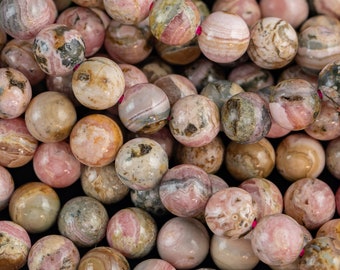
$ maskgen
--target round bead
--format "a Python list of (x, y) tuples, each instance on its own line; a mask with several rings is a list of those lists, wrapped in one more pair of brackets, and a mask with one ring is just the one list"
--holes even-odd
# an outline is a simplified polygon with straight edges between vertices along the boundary
[(9, 200), (11, 196), (14, 191), (15, 186), (13, 178), (10, 172), (4, 167), (0, 165), (0, 211), (6, 208), (8, 205)]
[(0, 52), (7, 43), (7, 35), (3, 28), (0, 28)]
[(61, 24), (50, 24), (42, 29), (35, 37), (33, 44), (33, 53), (36, 60), (41, 69), (47, 74), (55, 76), (63, 76), (71, 73), (75, 67), (85, 59), (85, 45), (80, 32), (76, 30)]
[(334, 218), (324, 223), (317, 231), (315, 237), (320, 237), (327, 236), (332, 238), (338, 241), (340, 240), (340, 236), (338, 232), (338, 230), (340, 223), (340, 218)]
[(73, 128), (70, 135), (70, 141), (71, 151), (80, 162), (88, 166), (99, 167), (107, 165), (114, 161), (117, 153), (123, 142), (123, 137), (122, 132), (118, 124), (112, 119), (102, 114), (91, 114), (80, 119)]
[(123, 64), (118, 64), (123, 73), (124, 77), (125, 84), (125, 88), (128, 88), (133, 86), (134, 85), (142, 83), (148, 83), (148, 80), (146, 76), (143, 71), (139, 68), (131, 64), (121, 63)]
[(201, 27), (202, 31), (198, 38), (198, 44), (203, 54), (209, 59), (217, 63), (230, 63), (240, 58), (247, 50), (250, 39), (250, 34), (249, 29), (245, 21), (238, 15), (220, 11), (216, 11), (207, 16), (207, 18), (202, 22)]
[(340, 19), (340, 10), (339, 12), (340, 7), (340, 3), (336, 0), (312, 0), (311, 3), (312, 8), (314, 8), (317, 14), (324, 14), (335, 18)]
[(66, 139), (69, 135), (77, 119), (77, 114), (73, 104), (64, 94), (53, 91), (46, 91), (37, 95), (32, 99), (27, 108), (25, 114), (25, 122), (30, 133), (38, 140), (42, 142), (58, 142)]
[(146, 269), (151, 270), (160, 270), (158, 269), (167, 270), (177, 270), (171, 264), (164, 260), (160, 259), (147, 259), (134, 266), (136, 267), (132, 269), (135, 270), (142, 270)]
[(339, 180), (340, 180), (340, 169), (338, 165), (340, 164), (340, 157), (338, 154), (340, 150), (340, 137), (338, 137), (334, 139), (329, 141), (326, 147), (325, 153), (326, 157), (326, 165), (327, 169), (332, 176)]
[(99, 8), (104, 9), (104, 7), (103, 0), (73, 0), (71, 1), (78, 5), (84, 7), (95, 8)]
[(73, 74), (72, 81), (72, 89), (75, 96), (82, 105), (88, 108), (96, 110), (105, 110), (115, 105), (124, 92), (125, 86), (125, 81), (123, 73), (119, 66), (113, 61), (104, 57), (93, 57), (82, 62)]

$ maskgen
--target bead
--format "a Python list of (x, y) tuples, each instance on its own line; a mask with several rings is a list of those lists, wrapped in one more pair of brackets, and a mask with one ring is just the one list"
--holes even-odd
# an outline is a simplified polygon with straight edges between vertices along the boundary
[(340, 218), (334, 218), (326, 222), (317, 230), (315, 238), (316, 237), (323, 237), (325, 236), (330, 237), (338, 241), (340, 240), (340, 236), (338, 232), (338, 230), (340, 223)]
[(30, 270), (49, 269), (61, 269), (76, 270), (80, 260), (80, 255), (78, 250), (71, 240), (63, 236), (51, 234), (43, 237), (37, 240), (32, 247), (29, 253), (28, 258), (28, 267)]
[(307, 73), (301, 66), (297, 65), (292, 65), (285, 68), (284, 69), (280, 74), (278, 80), (278, 82), (280, 82), (284, 80), (293, 79), (302, 79), (307, 81), (312, 84), (314, 88), (317, 88), (318, 84), (318, 76), (315, 74), (311, 73)]
[(165, 0), (161, 0), (159, 1), (155, 1), (149, 14), (149, 21), (150, 29), (154, 37), (158, 40), (166, 44), (171, 45), (182, 45), (188, 42), (194, 38), (196, 30), (199, 25), (200, 21), (200, 13), (198, 7), (190, 0), (177, 0), (173, 1)]
[(75, 96), (82, 105), (88, 108), (96, 110), (102, 110), (107, 109), (115, 105), (124, 92), (125, 86), (125, 82), (123, 73), (119, 66), (113, 61), (104, 57), (93, 57), (81, 63), (77, 69), (73, 74), (72, 81), (72, 89)]
[(123, 64), (118, 64), (120, 68), (123, 73), (125, 84), (125, 89), (126, 89), (133, 86), (137, 84), (144, 83), (148, 83), (148, 80), (146, 76), (141, 69), (131, 64), (121, 63)]
[(57, 9), (59, 12), (62, 11), (71, 5), (72, 1), (73, 0), (54, 0), (54, 2), (56, 5)]
[(7, 35), (3, 28), (0, 28), (0, 52), (7, 43)]
[(9, 203), (9, 213), (12, 220), (23, 227), (28, 233), (39, 233), (47, 231), (56, 221), (60, 208), (60, 200), (58, 195), (52, 188), (45, 184), (40, 182), (29, 182), (16, 189), (13, 193)]
[[(130, 207), (128, 208), (124, 208), (115, 213), (110, 219), (107, 227), (106, 236), (109, 246), (119, 251), (128, 258), (141, 258), (149, 254), (156, 243), (157, 231), (156, 223), (152, 216), (144, 210), (134, 207)], [(125, 225), (129, 223), (129, 227)]]
[(5, 167), (1, 166), (0, 167), (0, 211), (6, 208), (8, 205), (9, 200), (15, 188), (14, 182), (13, 178), (11, 174)]
[(340, 136), (329, 141), (327, 145), (325, 150), (326, 160), (326, 167), (330, 174), (335, 178), (340, 180), (340, 169), (338, 165), (340, 161), (339, 159), (340, 157), (338, 154), (340, 150)]
[(209, 59), (217, 63), (230, 63), (240, 58), (247, 50), (250, 38), (250, 34), (249, 29), (245, 21), (238, 15), (220, 11), (216, 11), (207, 16), (207, 18), (201, 23), (202, 32), (198, 37), (198, 44), (203, 54)]
[(85, 45), (80, 32), (76, 30), (61, 24), (50, 24), (42, 29), (35, 37), (33, 44), (33, 53), (36, 60), (41, 69), (47, 74), (55, 76), (63, 76), (72, 72), (75, 67), (85, 59)]
[(11, 68), (0, 68), (0, 118), (5, 119), (11, 119), (16, 118), (22, 115), (25, 111), (31, 100), (32, 96), (32, 89), (30, 83), (25, 75), (21, 72), (15, 69)]
[(78, 5), (84, 7), (95, 8), (99, 8), (104, 9), (104, 7), (103, 0), (73, 0), (71, 1)]
[(71, 199), (66, 202), (61, 209), (58, 218), (58, 229), (61, 234), (71, 240), (77, 247), (90, 247), (97, 244), (105, 237), (107, 224), (109, 219), (108, 214), (104, 206), (100, 202), (93, 198), (85, 196), (79, 196)]
[(54, 22), (57, 16), (57, 10), (55, 4), (53, 0), (3, 0), (0, 4), (0, 24), (5, 31), (14, 38), (23, 40), (27, 40), (35, 37), (36, 34), (44, 27)]
[(140, 138), (135, 138), (128, 141), (122, 145), (117, 154), (115, 161), (115, 166), (118, 178), (126, 185), (130, 188), (137, 190), (146, 190), (154, 188), (157, 186), (168, 169), (168, 157), (164, 149), (154, 140), (142, 137)]
[(50, 91), (44, 92), (37, 95), (32, 99), (27, 108), (25, 114), (25, 122), (30, 133), (38, 140), (42, 142), (58, 142), (64, 140), (69, 136), (74, 125), (77, 119), (77, 114), (74, 106), (70, 100), (64, 95), (58, 92)]
[(136, 267), (132, 269), (135, 270), (142, 270), (146, 269), (151, 270), (160, 270), (158, 269), (167, 270), (177, 270), (171, 264), (164, 260), (160, 259), (147, 259), (134, 266)]
[(123, 142), (123, 137), (121, 129), (114, 120), (102, 114), (91, 114), (80, 119), (75, 125), (72, 130), (69, 138), (70, 140), (71, 151), (80, 162), (88, 166), (99, 167), (107, 165), (114, 161), (117, 153)]
[(161, 77), (165, 76), (165, 75), (173, 73), (173, 68), (165, 62), (161, 60), (157, 59), (155, 59), (143, 65), (141, 68), (144, 73), (147, 77), (147, 78), (150, 83), (154, 83), (155, 81)]
[(294, 28), (286, 21), (276, 17), (267, 17), (259, 20), (250, 28), (250, 41), (248, 49), (247, 47), (247, 52), (252, 61), (257, 65), (265, 69), (278, 69), (283, 67), (292, 62), (298, 50), (299, 45), (298, 36)]
[(339, 13), (340, 4), (338, 1), (334, 0), (329, 1), (321, 0), (314, 0), (310, 1), (317, 14), (323, 14), (340, 19), (340, 11)]
[(229, 187), (228, 183), (222, 178), (218, 176), (215, 174), (208, 174), (209, 178), (211, 182), (212, 190), (212, 194), (213, 194), (222, 189)]

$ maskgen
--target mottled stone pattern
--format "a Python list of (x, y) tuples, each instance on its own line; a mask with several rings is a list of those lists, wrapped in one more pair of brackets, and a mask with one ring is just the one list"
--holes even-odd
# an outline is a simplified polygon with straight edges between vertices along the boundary
[(328, 170), (336, 179), (340, 179), (340, 170), (337, 164), (339, 164), (339, 158), (338, 153), (340, 145), (340, 137), (339, 137), (330, 141), (325, 150), (326, 160), (326, 166)]
[(0, 188), (1, 186), (0, 193), (0, 211), (6, 208), (8, 205), (9, 200), (15, 188), (15, 184), (13, 178), (11, 174), (5, 167), (1, 166), (0, 167)]
[(142, 270), (146, 269), (151, 270), (160, 270), (158, 269), (167, 270), (173, 270), (177, 269), (175, 268), (168, 262), (164, 260), (160, 259), (147, 259), (141, 262), (137, 265), (135, 267), (133, 270)]

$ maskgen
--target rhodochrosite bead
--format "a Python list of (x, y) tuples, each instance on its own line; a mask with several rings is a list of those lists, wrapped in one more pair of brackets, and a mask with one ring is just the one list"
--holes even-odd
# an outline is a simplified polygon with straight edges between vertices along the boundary
[(154, 3), (149, 15), (149, 23), (151, 31), (155, 38), (164, 43), (170, 45), (182, 45), (188, 42), (195, 37), (197, 27), (199, 26), (201, 18), (199, 10), (195, 4), (190, 0), (159, 0)]
[(203, 54), (209, 59), (217, 63), (228, 63), (233, 62), (241, 57), (247, 50), (250, 38), (250, 34), (249, 29), (245, 21), (238, 15), (221, 11), (217, 11), (207, 16), (201, 25), (201, 32), (198, 38), (198, 44)]
[(295, 30), (288, 22), (276, 17), (267, 17), (259, 20), (250, 28), (250, 41), (248, 49), (247, 47), (247, 52), (252, 61), (259, 66), (266, 69), (278, 69), (284, 67), (292, 61), (297, 53), (298, 47), (298, 37)]
[(13, 178), (9, 171), (4, 167), (0, 165), (0, 211), (6, 208), (8, 205), (9, 200), (13, 192), (15, 187)]
[(176, 270), (170, 263), (164, 260), (160, 259), (147, 259), (141, 262), (137, 265), (135, 267), (133, 270), (146, 270), (144, 269), (153, 270)]
[(23, 40), (27, 40), (35, 37), (36, 34), (44, 27), (54, 22), (57, 16), (57, 9), (53, 0), (4, 0), (0, 2), (0, 24), (5, 31), (14, 38)]

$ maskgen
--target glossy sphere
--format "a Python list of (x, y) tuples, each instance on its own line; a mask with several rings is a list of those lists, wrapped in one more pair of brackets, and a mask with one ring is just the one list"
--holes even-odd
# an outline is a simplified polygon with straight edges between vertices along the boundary
[(340, 224), (340, 219), (338, 218), (334, 218), (326, 222), (317, 230), (316, 237), (320, 237), (327, 236), (332, 238), (338, 241), (340, 240), (339, 228)]
[(30, 270), (49, 269), (59, 269), (76, 270), (80, 260), (80, 256), (79, 252), (77, 248), (72, 241), (65, 237), (60, 235), (55, 235), (51, 234), (43, 237), (37, 240), (30, 250), (27, 264)]
[(229, 172), (234, 179), (242, 181), (251, 178), (256, 177), (265, 178), (270, 175), (275, 166), (275, 150), (273, 146), (269, 140), (264, 138), (256, 143), (252, 144), (242, 144), (232, 141), (226, 146), (225, 161), (226, 167)]
[(298, 37), (295, 30), (288, 22), (276, 17), (266, 17), (256, 22), (250, 29), (250, 43), (247, 52), (252, 61), (259, 66), (266, 69), (276, 69), (284, 67), (292, 61), (297, 53), (299, 44), (298, 43)]
[(318, 229), (322, 225), (333, 217), (336, 209), (334, 193), (328, 184), (321, 180), (314, 178), (304, 178), (294, 182), (289, 186), (284, 195), (284, 203), (285, 213), (295, 219), (299, 224), (304, 225), (308, 230)]
[(338, 167), (340, 161), (340, 157), (338, 154), (340, 150), (340, 137), (339, 137), (330, 141), (326, 147), (325, 153), (326, 155), (326, 166), (331, 175), (340, 180), (340, 170), (339, 165)]
[(125, 88), (128, 88), (136, 84), (143, 83), (148, 83), (148, 80), (146, 76), (143, 71), (139, 68), (131, 64), (121, 63), (123, 64), (118, 64), (123, 73), (125, 84)]
[(0, 97), (0, 118), (5, 119), (10, 119), (18, 117), (25, 111), (28, 105), (31, 100), (32, 95), (32, 91), (30, 83), (25, 75), (19, 71), (15, 69), (11, 68), (0, 68), (0, 90), (1, 88)]
[(85, 196), (78, 196), (80, 197), (75, 197), (67, 201), (62, 207), (58, 217), (58, 228), (61, 234), (71, 240), (75, 244), (80, 247), (90, 247), (100, 242), (105, 236), (107, 223), (109, 219), (107, 211), (100, 202), (93, 198)]
[(239, 187), (249, 192), (256, 204), (257, 210), (257, 220), (260, 220), (262, 217), (273, 214), (282, 213), (283, 209), (283, 197), (277, 185), (269, 180), (262, 178), (251, 178), (242, 182)]
[(9, 200), (13, 192), (15, 187), (13, 179), (11, 174), (5, 167), (1, 166), (0, 167), (0, 211), (6, 208), (8, 205)]
[(33, 53), (36, 60), (41, 69), (47, 74), (55, 76), (63, 76), (69, 74), (80, 63), (85, 59), (85, 45), (80, 32), (76, 30), (61, 24), (50, 24), (42, 29), (35, 37), (33, 45)]
[(64, 95), (58, 92), (50, 91), (43, 92), (35, 96), (31, 101), (25, 112), (25, 122), (30, 133), (38, 140), (42, 142), (58, 142), (67, 138), (70, 134), (73, 127), (77, 120), (77, 116), (75, 108), (72, 102)]
[(89, 8), (81, 7), (70, 7), (59, 14), (56, 23), (65, 25), (76, 30), (80, 33), (85, 45), (85, 57), (89, 57), (95, 54), (102, 46), (104, 42), (105, 34), (105, 28), (103, 23), (99, 16)]
[[(284, 138), (279, 144), (276, 149), (276, 167), (278, 171), (286, 180), (293, 181), (308, 177), (315, 178), (319, 176), (323, 170), (325, 165), (325, 152), (320, 142), (307, 135), (303, 133), (294, 133), (296, 134), (291, 134)], [(293, 170), (290, 168), (296, 168)]]
[(159, 130), (165, 126), (170, 112), (170, 103), (168, 98), (164, 91), (154, 84), (148, 83), (143, 84), (137, 84), (127, 89), (124, 93), (124, 98), (118, 106), (119, 117), (125, 127), (132, 132), (149, 133), (153, 133)]
[(44, 79), (46, 75), (40, 68), (35, 59), (32, 50), (32, 42), (26, 40), (12, 39), (7, 43), (1, 52), (1, 59), (3, 63), (7, 66), (15, 69), (23, 73), (29, 81), (31, 85), (36, 85)]
[(190, 95), (180, 99), (172, 106), (169, 124), (170, 131), (176, 140), (186, 146), (193, 147), (198, 147), (203, 146), (211, 142), (217, 135), (220, 130), (220, 119), (218, 107), (213, 101), (206, 97), (201, 95)]
[(280, 74), (278, 78), (278, 82), (289, 79), (302, 79), (307, 81), (313, 85), (313, 87), (317, 88), (318, 86), (318, 75), (314, 74), (309, 72), (309, 73), (300, 66), (298, 65), (294, 65), (294, 64), (284, 68), (284, 69)]
[(82, 105), (88, 108), (96, 110), (103, 110), (113, 106), (116, 104), (123, 93), (125, 88), (125, 82), (123, 73), (119, 66), (113, 61), (104, 57), (93, 57), (82, 62), (73, 74), (72, 81), (72, 89), (75, 96)]
[(88, 166), (99, 167), (107, 165), (113, 162), (119, 149), (123, 143), (123, 136), (120, 128), (114, 120), (102, 114), (91, 114), (84, 117), (75, 124), (70, 135), (70, 144), (72, 152), (80, 162)]
[(99, 8), (104, 9), (103, 0), (73, 0), (71, 1), (80, 6), (94, 8)]
[(21, 118), (16, 118), (12, 119), (0, 119), (0, 165), (10, 168), (15, 168), (20, 167), (26, 164), (31, 161), (38, 146), (38, 141), (31, 135), (26, 126), (25, 121)]
[(246, 270), (253, 270), (260, 260), (257, 257), (253, 252), (250, 240), (242, 238), (236, 239), (232, 239), (225, 237), (221, 236), (213, 235), (211, 239), (210, 248), (210, 252), (212, 259), (217, 266), (221, 269), (231, 269), (235, 270), (239, 269)]
[(254, 221), (257, 215), (257, 208), (249, 192), (243, 189), (236, 187), (230, 187), (221, 190), (213, 194), (210, 198), (205, 209), (205, 220), (208, 226), (213, 233), (219, 236), (223, 236), (234, 239), (238, 238), (251, 230), (253, 221)]
[(307, 127), (315, 121), (321, 109), (321, 100), (314, 86), (307, 81), (302, 79), (289, 79), (280, 82), (275, 87), (269, 101), (269, 107), (272, 118), (282, 127), (291, 130), (301, 130)]
[(60, 201), (57, 193), (52, 188), (45, 184), (40, 182), (29, 182), (16, 189), (13, 193), (9, 203), (9, 213), (12, 220), (23, 227), (30, 233), (40, 233), (46, 231), (53, 225), (57, 218), (60, 207)]
[(334, 0), (329, 1), (321, 0), (312, 0), (312, 6), (318, 14), (325, 14), (331, 17), (340, 18), (340, 14), (339, 7), (340, 9), (340, 4), (338, 1)]
[(157, 79), (166, 75), (174, 73), (173, 72), (173, 68), (168, 64), (167, 63), (156, 58), (157, 59), (154, 59), (149, 62), (149, 61), (141, 67), (142, 70), (147, 77), (147, 78), (150, 83), (154, 83)]
[(53, 0), (11, 0), (3, 0), (0, 4), (0, 24), (5, 31), (14, 38), (23, 40), (27, 40), (35, 37), (36, 34), (44, 27), (54, 22), (57, 16), (57, 10)]
[(88, 270), (92, 269), (103, 270), (109, 269), (130, 270), (129, 262), (127, 260), (120, 252), (110, 247), (103, 246), (99, 246), (91, 249), (82, 257), (80, 261), (77, 270)]
[[(128, 258), (141, 258), (149, 254), (152, 249), (156, 244), (157, 230), (156, 222), (155, 221), (150, 214), (143, 210), (135, 207), (128, 208), (124, 208), (115, 213), (111, 218), (107, 226), (106, 237), (110, 247), (114, 248), (119, 251)], [(125, 225), (129, 223), (129, 227)]]
[(255, 254), (261, 261), (269, 265), (282, 265), (292, 263), (297, 259), (303, 248), (304, 242), (304, 233), (300, 225), (292, 218), (284, 214), (276, 214), (263, 217), (252, 231), (251, 242), (252, 247)]
[(164, 260), (160, 259), (147, 259), (141, 262), (132, 269), (135, 270), (142, 270), (146, 269), (151, 270), (177, 270), (171, 264)]
[(116, 156), (115, 165), (118, 178), (126, 185), (130, 188), (137, 190), (146, 190), (151, 189), (157, 186), (168, 169), (168, 165), (169, 161), (166, 153), (162, 146), (152, 139), (142, 137), (129, 140), (120, 148)]
[(84, 165), (81, 174), (81, 185), (84, 192), (87, 196), (93, 197), (104, 204), (110, 204), (115, 203), (123, 199), (129, 193), (129, 189), (126, 185), (122, 183), (118, 177), (116, 172), (114, 163), (107, 164), (109, 165), (98, 167), (92, 167)]
[(211, 194), (211, 182), (207, 173), (202, 169), (194, 165), (186, 164), (182, 164), (173, 167), (166, 172), (161, 181), (159, 189), (160, 199), (167, 210), (177, 216), (184, 217), (195, 217), (203, 213), (204, 209)]
[(171, 45), (182, 45), (188, 42), (193, 39), (196, 33), (196, 30), (200, 23), (200, 13), (198, 7), (190, 0), (177, 0), (173, 1), (167, 0), (162, 0), (154, 3), (150, 11), (149, 16), (149, 21), (150, 29), (154, 37), (158, 40), (166, 44)]
[(227, 137), (233, 141), (247, 144), (256, 143), (268, 134), (271, 124), (271, 120), (269, 110), (265, 102), (258, 94), (251, 92), (242, 92), (233, 96), (224, 103), (221, 109), (221, 122), (222, 128)]
[(217, 63), (230, 63), (240, 58), (247, 50), (250, 39), (250, 34), (249, 29), (245, 21), (238, 15), (220, 11), (216, 11), (207, 16), (207, 18), (201, 23), (201, 33), (198, 37), (198, 44), (203, 54), (209, 59)]
[(131, 0), (103, 0), (105, 10), (112, 19), (123, 24), (136, 24), (146, 19), (149, 14), (149, 11), (153, 2), (152, 0), (146, 0), (148, 1), (141, 0), (137, 1)]

